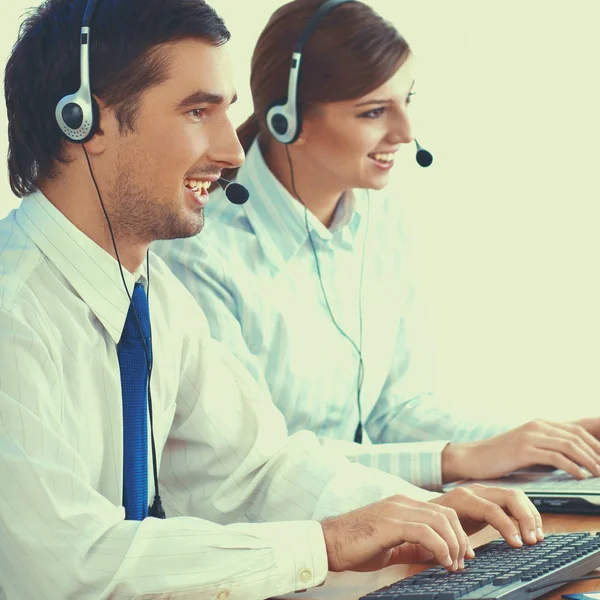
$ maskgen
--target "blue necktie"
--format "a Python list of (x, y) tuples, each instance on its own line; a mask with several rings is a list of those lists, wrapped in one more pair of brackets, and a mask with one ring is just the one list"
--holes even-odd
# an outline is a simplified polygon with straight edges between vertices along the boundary
[(123, 502), (126, 520), (142, 520), (148, 516), (148, 465), (147, 414), (148, 398), (147, 393), (148, 367), (144, 348), (133, 307), (135, 308), (151, 363), (152, 357), (148, 300), (142, 283), (135, 284), (132, 300), (126, 319), (122, 335), (117, 348), (121, 376), (123, 432)]

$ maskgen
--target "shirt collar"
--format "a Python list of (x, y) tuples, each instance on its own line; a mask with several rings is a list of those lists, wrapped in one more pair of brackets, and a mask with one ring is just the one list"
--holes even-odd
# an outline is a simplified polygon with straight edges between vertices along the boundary
[(250, 191), (250, 199), (243, 207), (259, 242), (270, 256), (280, 256), (285, 263), (292, 257), (307, 240), (306, 219), (314, 241), (326, 244), (335, 240), (348, 247), (352, 247), (358, 230), (365, 201), (362, 197), (361, 190), (354, 190), (345, 194), (336, 207), (331, 227), (327, 228), (310, 212), (306, 213), (304, 207), (290, 194), (269, 169), (265, 162), (256, 138), (247, 154), (245, 162), (238, 172), (236, 179)]
[[(16, 219), (19, 224), (46, 257), (57, 269), (94, 313), (116, 343), (120, 340), (130, 302), (124, 289), (117, 261), (108, 253), (82, 232), (41, 193), (37, 191), (23, 199), (16, 213)], [(123, 268), (123, 274), (131, 295), (136, 281), (140, 280), (147, 288), (146, 270), (146, 259), (134, 275)]]

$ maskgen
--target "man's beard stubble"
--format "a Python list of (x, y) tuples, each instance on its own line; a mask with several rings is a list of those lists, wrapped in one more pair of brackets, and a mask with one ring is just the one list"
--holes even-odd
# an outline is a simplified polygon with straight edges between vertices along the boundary
[(156, 240), (163, 240), (192, 237), (201, 231), (204, 224), (204, 211), (201, 207), (195, 212), (193, 217), (187, 217), (179, 202), (175, 203), (170, 199), (162, 200), (154, 195), (150, 189), (135, 185), (134, 181), (127, 178), (126, 173), (129, 169), (120, 169), (111, 183), (108, 196), (110, 204), (107, 209), (115, 237), (130, 241), (150, 243)]

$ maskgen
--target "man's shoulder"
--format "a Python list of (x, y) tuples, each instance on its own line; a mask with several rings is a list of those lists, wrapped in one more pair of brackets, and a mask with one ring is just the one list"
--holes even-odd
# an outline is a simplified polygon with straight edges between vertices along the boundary
[(43, 254), (35, 244), (23, 230), (16, 220), (14, 211), (6, 217), (0, 220), (0, 308), (5, 312), (10, 312), (35, 288), (35, 293), (39, 298), (43, 297), (43, 289), (37, 289), (44, 287), (44, 279), (39, 276), (39, 268), (44, 262)]
[(187, 319), (205, 319), (203, 312), (186, 287), (173, 272), (167, 263), (153, 249), (150, 256), (151, 274), (151, 294), (154, 302), (158, 301), (161, 305), (160, 311), (170, 328), (180, 328), (184, 331), (188, 326)]

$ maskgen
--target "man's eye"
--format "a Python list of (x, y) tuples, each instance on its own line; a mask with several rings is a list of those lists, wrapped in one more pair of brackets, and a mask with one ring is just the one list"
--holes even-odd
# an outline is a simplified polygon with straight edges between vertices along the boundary
[(198, 120), (202, 119), (205, 115), (206, 109), (204, 108), (199, 108), (188, 111), (189, 115), (196, 120)]

